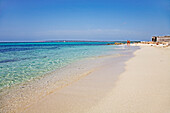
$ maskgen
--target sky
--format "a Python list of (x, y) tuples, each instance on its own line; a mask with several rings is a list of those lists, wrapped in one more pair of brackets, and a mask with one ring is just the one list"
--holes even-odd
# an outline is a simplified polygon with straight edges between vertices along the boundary
[(110, 41), (115, 40), (151, 40), (151, 37), (156, 35), (157, 36), (170, 35), (170, 0), (0, 0), (0, 41), (32, 41), (55, 40), (97, 40), (102, 41), (106, 40)]

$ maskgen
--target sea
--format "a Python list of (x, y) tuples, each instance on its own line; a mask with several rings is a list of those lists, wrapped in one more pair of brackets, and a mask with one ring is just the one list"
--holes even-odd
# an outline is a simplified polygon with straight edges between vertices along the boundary
[[(35, 102), (45, 97), (58, 89), (62, 88), (86, 76), (95, 71), (103, 66), (110, 65), (108, 64), (113, 63), (117, 66), (120, 67), (119, 71), (123, 71), (124, 67), (123, 68), (124, 62), (133, 56), (133, 52), (139, 48), (123, 45), (108, 45), (110, 44), (114, 44), (114, 42), (97, 42), (91, 41), (87, 42), (87, 41), (82, 42), (76, 41), (78, 42), (70, 42), (60, 41), (58, 42), (1, 42), (0, 45), (0, 112), (17, 112), (17, 110), (26, 106), (30, 106)], [(121, 61), (122, 62), (122, 66), (119, 65)], [(117, 77), (113, 73), (112, 77), (113, 76)], [(120, 43), (125, 43), (124, 41)]]
[(14, 86), (12, 85), (23, 83), (23, 82), (31, 80), (44, 75), (51, 72), (64, 67), (71, 63), (79, 61), (79, 60), (92, 57), (97, 56), (107, 55), (117, 53), (115, 52), (119, 50), (116, 48), (121, 48), (120, 46), (106, 45), (109, 43), (114, 43), (112, 42), (10, 42), (6, 43), (2, 42), (4, 43), (0, 43), (0, 90), (4, 88)]

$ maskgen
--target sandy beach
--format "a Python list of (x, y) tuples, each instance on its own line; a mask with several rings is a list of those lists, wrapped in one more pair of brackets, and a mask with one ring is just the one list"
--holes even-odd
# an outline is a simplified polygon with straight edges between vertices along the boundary
[[(169, 76), (170, 70), (169, 71), (170, 61), (170, 48), (163, 48), (153, 47), (141, 46), (141, 49), (137, 50), (134, 54), (135, 56), (126, 62), (125, 71), (122, 73), (112, 62), (108, 65), (96, 71), (91, 73), (87, 76), (72, 84), (53, 93), (40, 101), (37, 102), (31, 106), (24, 110), (24, 112), (29, 113), (47, 113), (45, 112), (52, 113), (78, 113), (82, 112), (87, 113), (170, 113), (170, 74)], [(118, 78), (109, 75), (119, 75)], [(123, 65), (122, 63), (118, 65)]]
[(79, 0), (0, 0), (0, 91), (0, 113), (170, 113), (170, 20), (170, 0)]
[(169, 68), (170, 64), (170, 48), (166, 49), (151, 47), (142, 47), (142, 49), (135, 52), (135, 57), (129, 60), (126, 64), (126, 71), (120, 75), (119, 79), (116, 84), (115, 88), (105, 97), (107, 98), (102, 99), (98, 105), (89, 110), (89, 112), (97, 113), (101, 113), (105, 112), (110, 113), (169, 113), (170, 111), (170, 87), (169, 89), (170, 83), (170, 72)]

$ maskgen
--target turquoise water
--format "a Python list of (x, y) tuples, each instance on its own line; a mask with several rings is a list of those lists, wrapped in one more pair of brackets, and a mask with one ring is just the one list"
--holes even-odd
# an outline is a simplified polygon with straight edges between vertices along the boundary
[(25, 81), (31, 80), (35, 78), (43, 75), (68, 65), (69, 64), (82, 59), (90, 57), (105, 55), (110, 54), (115, 54), (113, 53), (119, 50), (115, 48), (120, 48), (120, 46), (106, 45), (109, 42), (47, 42), (39, 42), (37, 43), (0, 43), (0, 89), (24, 82)]

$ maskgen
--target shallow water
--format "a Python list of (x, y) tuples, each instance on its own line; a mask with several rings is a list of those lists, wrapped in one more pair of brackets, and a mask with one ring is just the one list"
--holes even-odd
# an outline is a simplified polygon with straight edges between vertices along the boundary
[(82, 59), (97, 56), (107, 55), (114, 54), (121, 51), (121, 46), (113, 46), (104, 45), (109, 42), (47, 42), (49, 43), (43, 42), (41, 42), (36, 43), (0, 43), (0, 89), (13, 86), (13, 85), (22, 83), (25, 81), (31, 80), (37, 77), (39, 77), (68, 65), (69, 64)]

